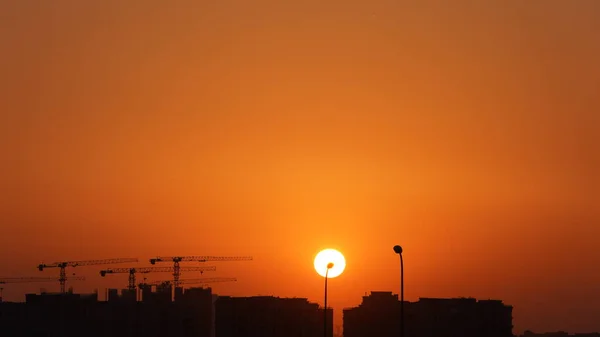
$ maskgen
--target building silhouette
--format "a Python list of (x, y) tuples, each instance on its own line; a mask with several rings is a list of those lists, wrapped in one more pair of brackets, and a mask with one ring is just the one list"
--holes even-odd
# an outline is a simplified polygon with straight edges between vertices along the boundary
[[(153, 288), (146, 286), (140, 287), (139, 291), (110, 289), (106, 291), (106, 301), (99, 301), (97, 292), (92, 294), (56, 293), (27, 294), (25, 303), (0, 303), (0, 337), (136, 337), (224, 337), (228, 336), (243, 337), (280, 337), (322, 337), (324, 332), (323, 317), (324, 311), (319, 305), (302, 298), (254, 297), (219, 297), (212, 294), (211, 288), (172, 288), (170, 284), (161, 284)], [(328, 308), (327, 313), (328, 317), (327, 336), (333, 337), (333, 310)]]
[(116, 290), (109, 290), (107, 301), (98, 301), (98, 293), (85, 295), (68, 292), (64, 294), (26, 294), (26, 303), (0, 303), (0, 335), (14, 337), (31, 337), (35, 336), (54, 337), (130, 337), (134, 336), (155, 337), (211, 337), (213, 324), (213, 296), (210, 288), (175, 289), (175, 300), (171, 300), (172, 292), (171, 287), (158, 287), (154, 293), (144, 288), (142, 301), (136, 301), (135, 291), (123, 290), (120, 295)]
[[(439, 299), (432, 298), (420, 298), (418, 302), (405, 302), (405, 337), (512, 337), (512, 307), (495, 300), (478, 300), (471, 298)], [(343, 313), (344, 337), (362, 337), (372, 336), (385, 337), (390, 336), (398, 337), (400, 330), (400, 302), (397, 295), (387, 292), (373, 292), (368, 296), (364, 296), (362, 302), (358, 307), (345, 309)]]
[[(319, 308), (318, 304), (310, 303), (306, 298), (283, 298), (268, 296), (257, 296), (255, 297), (219, 297), (215, 303), (216, 316), (215, 327), (216, 337), (320, 337), (324, 335), (323, 309)], [(327, 336), (333, 337), (333, 309), (327, 309)]]
[[(242, 337), (320, 337), (324, 334), (323, 309), (318, 304), (309, 302), (306, 298), (282, 298), (270, 296), (240, 297), (216, 296), (210, 288), (174, 288), (169, 284), (161, 284), (155, 287), (142, 286), (139, 291), (108, 289), (106, 301), (99, 301), (97, 292), (89, 294), (55, 293), (27, 294), (24, 303), (0, 302), (0, 336), (13, 337)], [(479, 300), (472, 298), (421, 298), (415, 302), (405, 302), (405, 337), (512, 337), (512, 307), (498, 300)], [(363, 297), (361, 305), (343, 310), (343, 337), (396, 337), (400, 335), (400, 303), (396, 294), (376, 291)], [(519, 337), (600, 337), (599, 333), (568, 334), (567, 332), (537, 333), (527, 331)], [(328, 308), (326, 336), (333, 337), (333, 310)]]

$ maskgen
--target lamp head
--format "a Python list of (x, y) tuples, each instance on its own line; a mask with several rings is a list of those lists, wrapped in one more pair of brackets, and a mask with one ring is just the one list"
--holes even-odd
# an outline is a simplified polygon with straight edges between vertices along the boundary
[(333, 268), (334, 264), (331, 262), (327, 264), (327, 269), (329, 269)]
[(399, 245), (395, 245), (393, 248), (394, 252), (397, 254), (402, 254), (403, 250), (401, 246)]

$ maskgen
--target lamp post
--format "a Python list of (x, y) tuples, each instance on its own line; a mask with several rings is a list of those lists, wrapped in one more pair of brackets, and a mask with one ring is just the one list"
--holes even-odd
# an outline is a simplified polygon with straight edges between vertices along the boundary
[(328, 281), (329, 277), (334, 278), (342, 274), (346, 265), (345, 257), (338, 251), (334, 249), (324, 249), (317, 254), (314, 259), (314, 266), (317, 273), (321, 276), (325, 278), (324, 304), (323, 313), (324, 337), (327, 337), (327, 301)]
[(400, 325), (401, 323), (400, 332), (400, 337), (404, 337), (404, 285), (403, 258), (402, 254), (403, 250), (401, 246), (396, 244), (393, 248), (394, 252), (399, 255), (400, 261)]
[(327, 267), (325, 275), (325, 280), (324, 299), (324, 337), (327, 337), (327, 284), (329, 269), (333, 268), (334, 264), (330, 262), (330, 263), (327, 264)]

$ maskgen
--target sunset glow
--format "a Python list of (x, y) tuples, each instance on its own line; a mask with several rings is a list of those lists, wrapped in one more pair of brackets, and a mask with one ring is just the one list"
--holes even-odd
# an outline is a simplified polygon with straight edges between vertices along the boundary
[(314, 267), (318, 274), (324, 277), (326, 276), (327, 269), (328, 263), (333, 263), (333, 267), (330, 268), (328, 274), (327, 273), (328, 278), (334, 278), (342, 274), (345, 268), (346, 264), (345, 258), (342, 253), (334, 249), (326, 249), (319, 252), (316, 256), (314, 260)]

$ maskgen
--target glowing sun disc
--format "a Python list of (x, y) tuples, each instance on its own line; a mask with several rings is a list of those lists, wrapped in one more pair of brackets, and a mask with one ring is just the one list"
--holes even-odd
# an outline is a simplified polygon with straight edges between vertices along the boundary
[(344, 256), (338, 251), (334, 249), (326, 249), (319, 252), (316, 256), (314, 260), (314, 266), (317, 273), (323, 277), (325, 277), (327, 270), (327, 266), (329, 263), (333, 263), (333, 267), (329, 269), (328, 274), (327, 273), (328, 278), (333, 278), (338, 276), (345, 270), (346, 262)]

